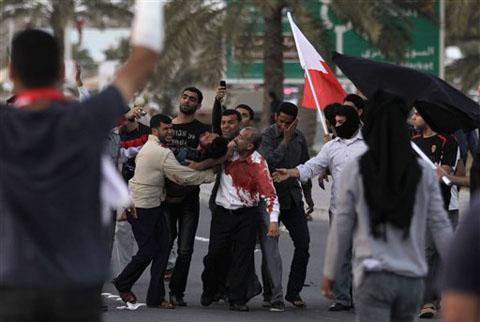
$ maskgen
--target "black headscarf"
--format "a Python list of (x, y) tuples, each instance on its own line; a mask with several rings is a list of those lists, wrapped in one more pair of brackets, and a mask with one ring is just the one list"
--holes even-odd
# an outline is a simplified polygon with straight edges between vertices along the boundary
[(389, 223), (396, 227), (404, 230), (404, 238), (408, 237), (410, 225), (413, 214), (417, 185), (422, 174), (421, 169), (411, 145), (406, 120), (409, 110), (404, 101), (398, 97), (386, 92), (378, 92), (369, 103), (368, 112), (362, 132), (365, 141), (369, 148), (367, 152), (360, 158), (360, 170), (363, 180), (366, 201), (370, 210), (370, 220), (371, 232), (375, 238), (381, 237), (385, 238), (386, 224)]
[(344, 116), (347, 120), (342, 124), (338, 126), (335, 126), (337, 136), (343, 139), (350, 139), (358, 131), (360, 124), (360, 119), (356, 110), (353, 106), (342, 105), (335, 108), (335, 115)]

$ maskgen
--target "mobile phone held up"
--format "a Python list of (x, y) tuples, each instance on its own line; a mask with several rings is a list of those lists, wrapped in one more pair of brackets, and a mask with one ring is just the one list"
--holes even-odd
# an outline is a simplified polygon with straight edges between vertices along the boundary
[(220, 80), (219, 85), (221, 87), (225, 87), (226, 89), (226, 81), (224, 80)]

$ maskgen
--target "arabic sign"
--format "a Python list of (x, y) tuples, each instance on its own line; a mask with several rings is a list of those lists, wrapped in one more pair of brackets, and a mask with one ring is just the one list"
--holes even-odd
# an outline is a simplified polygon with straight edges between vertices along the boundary
[[(412, 22), (412, 40), (406, 52), (405, 59), (402, 65), (441, 76), (442, 70), (441, 56), (443, 51), (440, 34), (440, 28), (424, 18), (418, 16), (413, 12), (405, 12)], [(330, 7), (329, 0), (311, 0), (306, 2), (306, 6), (313, 14), (330, 32), (331, 48), (344, 54), (388, 62), (383, 56), (378, 49), (374, 47), (367, 41), (353, 31), (350, 24), (341, 21), (335, 16)], [(263, 40), (263, 27), (261, 19), (255, 19), (259, 31), (253, 42), (253, 46), (249, 49), (252, 53), (253, 62), (246, 66), (241, 66), (237, 53), (243, 49), (239, 46), (233, 46), (227, 49), (227, 78), (230, 83), (240, 82), (247, 83), (263, 83), (263, 56), (262, 52)], [(285, 12), (282, 22), (284, 53), (284, 63), (285, 83), (304, 83), (304, 72), (299, 64), (294, 42)], [(440, 14), (441, 0), (436, 0), (432, 9), (440, 22)], [(337, 75), (339, 79), (343, 77), (337, 68)], [(261, 18), (261, 14), (256, 16)]]

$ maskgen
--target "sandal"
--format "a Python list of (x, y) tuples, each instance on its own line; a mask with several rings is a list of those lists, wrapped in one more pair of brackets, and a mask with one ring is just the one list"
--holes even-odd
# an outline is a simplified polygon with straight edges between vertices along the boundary
[(298, 308), (302, 308), (306, 307), (306, 305), (304, 301), (299, 297), (295, 298), (296, 299), (286, 297), (285, 300), (289, 302), (294, 306)]
[(171, 301), (163, 300), (160, 304), (156, 305), (146, 305), (151, 308), (168, 309), (175, 309), (175, 306)]
[(419, 314), (418, 315), (419, 318), (431, 318), (435, 317), (437, 313), (437, 309), (435, 305), (431, 303), (426, 303), (422, 308)]

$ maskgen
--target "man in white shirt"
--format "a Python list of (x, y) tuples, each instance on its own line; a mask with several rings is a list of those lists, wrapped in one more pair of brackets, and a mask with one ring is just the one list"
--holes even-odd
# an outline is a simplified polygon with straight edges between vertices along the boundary
[(148, 140), (137, 155), (135, 173), (129, 184), (135, 208), (129, 214), (127, 219), (132, 226), (133, 232), (139, 248), (137, 253), (131, 261), (113, 282), (124, 302), (135, 302), (136, 298), (130, 289), (148, 266), (152, 262), (150, 285), (148, 289), (146, 301), (148, 307), (173, 308), (173, 303), (164, 299), (165, 293), (163, 276), (167, 263), (170, 250), (170, 243), (164, 210), (165, 190), (165, 177), (174, 182), (181, 185), (196, 185), (206, 182), (211, 182), (215, 179), (213, 170), (197, 171), (179, 164), (173, 153), (166, 145), (171, 138), (173, 132), (171, 120), (168, 116), (159, 114), (152, 117), (150, 123), (151, 131)]
[(202, 274), (203, 288), (201, 303), (204, 307), (210, 305), (219, 287), (223, 282), (223, 275), (219, 271), (226, 256), (232, 258), (232, 262), (230, 274), (228, 296), (230, 303), (230, 310), (241, 311), (248, 311), (246, 304), (249, 277), (253, 274), (254, 264), (254, 249), (259, 216), (258, 202), (264, 198), (266, 204), (266, 208), (270, 216), (270, 222), (268, 236), (275, 237), (279, 234), (278, 226), (279, 204), (275, 189), (265, 159), (255, 150), (259, 147), (261, 140), (261, 133), (253, 128), (247, 126), (229, 145), (230, 150), (235, 150), (232, 156), (223, 166), (222, 170), (217, 179), (210, 201), (210, 207), (212, 211), (212, 217), (209, 248), (208, 253), (204, 260), (205, 268)]
[[(335, 216), (336, 200), (339, 178), (345, 165), (350, 161), (363, 154), (368, 149), (361, 134), (359, 117), (355, 109), (349, 106), (342, 105), (337, 107), (335, 114), (335, 130), (337, 134), (336, 138), (326, 143), (315, 157), (293, 169), (279, 169), (272, 175), (275, 181), (283, 181), (291, 177), (298, 178), (303, 182), (325, 172), (327, 168), (332, 172), (332, 185), (329, 214)], [(332, 311), (339, 311), (348, 310), (352, 307), (351, 288), (352, 283), (351, 272), (351, 248), (350, 248), (345, 261), (337, 278), (334, 290), (335, 297), (335, 301), (328, 310)]]

